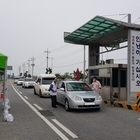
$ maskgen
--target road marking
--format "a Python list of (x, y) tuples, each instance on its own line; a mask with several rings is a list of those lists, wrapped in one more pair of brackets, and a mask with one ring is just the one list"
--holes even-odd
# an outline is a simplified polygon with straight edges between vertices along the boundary
[(140, 121), (140, 118), (137, 119)]
[(12, 84), (11, 84), (13, 88), (20, 98), (33, 110), (45, 123), (49, 125), (47, 126), (51, 126), (49, 127), (56, 132), (63, 140), (70, 140), (58, 129), (47, 119), (39, 112), (38, 111), (34, 106), (29, 103), (26, 99), (22, 97), (23, 96), (19, 94), (16, 90)]
[(67, 133), (73, 138), (78, 138), (78, 136), (76, 135), (67, 128), (65, 126), (55, 119), (52, 119), (53, 123), (54, 122)]
[(22, 92), (18, 92), (21, 94), (22, 94)]
[(39, 109), (39, 110), (43, 110), (41, 107), (36, 104), (33, 105)]
[(30, 99), (26, 96), (23, 96), (27, 99)]

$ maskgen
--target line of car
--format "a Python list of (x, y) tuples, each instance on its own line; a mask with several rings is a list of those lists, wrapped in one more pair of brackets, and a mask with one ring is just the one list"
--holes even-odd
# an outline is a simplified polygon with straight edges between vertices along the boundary
[[(57, 98), (57, 102), (63, 105), (64, 105), (66, 111), (68, 111), (71, 109), (95, 109), (100, 110), (100, 109), (102, 105), (102, 98), (99, 93), (96, 92), (91, 89), (87, 84), (82, 81), (70, 81), (72, 80), (67, 81), (63, 80), (58, 82)], [(41, 97), (50, 97), (50, 94), (48, 90), (50, 85), (54, 79), (55, 77), (55, 75), (51, 74), (40, 74), (35, 81), (31, 78), (24, 78), (26, 79), (21, 78), (16, 81), (16, 78), (14, 82), (15, 83), (18, 85), (22, 85), (23, 88), (29, 87), (33, 87), (34, 89), (34, 93), (35, 95), (39, 95)]]

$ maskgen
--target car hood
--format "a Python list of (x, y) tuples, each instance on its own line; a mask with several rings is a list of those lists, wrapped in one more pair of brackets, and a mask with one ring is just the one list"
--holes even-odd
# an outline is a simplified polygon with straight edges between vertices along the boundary
[(36, 83), (33, 81), (25, 81), (27, 82), (23, 82), (26, 83)]
[(51, 86), (49, 85), (42, 85), (39, 87), (43, 88), (47, 88), (47, 89)]
[(68, 92), (69, 95), (74, 95), (84, 98), (92, 98), (100, 95), (96, 92), (94, 91), (75, 91), (73, 92)]

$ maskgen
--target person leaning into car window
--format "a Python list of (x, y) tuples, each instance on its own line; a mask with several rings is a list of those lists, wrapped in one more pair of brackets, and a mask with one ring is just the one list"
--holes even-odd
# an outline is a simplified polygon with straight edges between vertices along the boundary
[(53, 108), (56, 108), (56, 103), (57, 103), (56, 99), (57, 91), (57, 79), (56, 77), (52, 83), (51, 82), (50, 88), (51, 102)]
[(101, 84), (97, 79), (96, 77), (93, 77), (93, 81), (92, 84), (89, 85), (92, 89), (99, 93), (100, 93), (101, 88)]

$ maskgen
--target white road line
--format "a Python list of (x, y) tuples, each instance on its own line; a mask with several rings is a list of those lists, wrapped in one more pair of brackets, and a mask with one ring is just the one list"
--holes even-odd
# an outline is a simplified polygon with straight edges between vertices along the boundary
[(76, 135), (67, 128), (65, 126), (55, 119), (52, 119), (53, 123), (54, 122), (67, 133), (73, 138), (78, 138), (78, 136)]
[(12, 84), (11, 84), (13, 88), (20, 98), (33, 110), (49, 127), (50, 125), (50, 128), (56, 132), (63, 140), (70, 140), (58, 129), (47, 119), (39, 112), (38, 111), (38, 110), (29, 103), (26, 99), (22, 97), (23, 96), (19, 94), (16, 90)]
[(43, 110), (41, 107), (36, 104), (33, 105), (39, 109), (39, 110)]
[(22, 92), (18, 92), (21, 94), (22, 94)]
[(140, 121), (140, 118), (137, 119)]
[(26, 96), (23, 96), (27, 99), (30, 99)]

